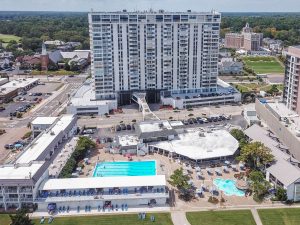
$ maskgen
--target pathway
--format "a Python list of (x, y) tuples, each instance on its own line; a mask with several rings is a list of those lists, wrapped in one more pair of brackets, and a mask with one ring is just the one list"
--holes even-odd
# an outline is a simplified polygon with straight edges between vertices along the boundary
[(255, 221), (256, 225), (262, 225), (262, 223), (258, 213), (256, 209), (257, 208), (251, 208), (251, 212)]
[(187, 219), (186, 216), (185, 212), (181, 211), (175, 211), (171, 212), (171, 218), (174, 225), (190, 225), (190, 224)]

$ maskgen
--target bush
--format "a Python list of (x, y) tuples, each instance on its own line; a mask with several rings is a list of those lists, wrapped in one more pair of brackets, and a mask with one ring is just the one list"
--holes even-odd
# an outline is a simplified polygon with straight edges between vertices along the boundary
[(210, 196), (208, 200), (208, 202), (212, 203), (213, 204), (218, 204), (219, 202), (219, 201), (216, 197)]
[(29, 131), (23, 135), (22, 139), (26, 139), (30, 137), (32, 135), (32, 131)]
[(286, 201), (287, 199), (287, 194), (285, 189), (279, 187), (276, 191), (275, 196), (277, 201)]
[(17, 118), (22, 118), (22, 113), (20, 112), (19, 111), (16, 115)]

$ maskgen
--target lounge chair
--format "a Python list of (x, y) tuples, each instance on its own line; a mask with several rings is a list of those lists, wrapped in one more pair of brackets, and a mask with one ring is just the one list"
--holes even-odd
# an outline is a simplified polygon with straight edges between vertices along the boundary
[(40, 222), (40, 224), (44, 224), (45, 220), (45, 218), (43, 217), (41, 217)]
[(155, 216), (153, 215), (151, 215), (150, 220), (153, 222), (155, 222)]
[(54, 219), (54, 217), (50, 216), (48, 220), (48, 224), (52, 223)]

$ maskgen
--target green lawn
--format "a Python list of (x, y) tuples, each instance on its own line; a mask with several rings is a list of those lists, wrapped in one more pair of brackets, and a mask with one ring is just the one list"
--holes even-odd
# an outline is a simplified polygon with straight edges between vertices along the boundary
[(254, 70), (256, 74), (274, 73), (276, 74), (280, 73), (284, 73), (284, 69), (278, 61), (273, 57), (266, 57), (265, 59), (262, 57), (257, 58), (260, 60), (255, 60), (255, 58), (253, 57), (244, 57), (243, 60), (248, 67)]
[[(272, 85), (269, 85), (257, 83), (237, 83), (233, 84), (238, 90), (243, 92), (256, 91), (267, 91), (271, 89)], [(278, 84), (277, 87), (281, 92), (283, 89), (283, 84)]]
[(57, 76), (64, 75), (77, 75), (81, 72), (73, 71), (67, 71), (63, 69), (59, 69), (61, 70), (53, 71), (42, 71), (32, 70), (31, 75), (42, 75), (40, 74), (47, 75), (53, 75)]
[(234, 210), (230, 211), (215, 211), (193, 212), (188, 212), (187, 214), (187, 218), (191, 225), (255, 225), (255, 222), (250, 210)]
[(16, 40), (14, 41), (19, 42), (21, 38), (17, 36), (4, 34), (0, 34), (0, 40), (1, 40), (5, 43), (7, 43), (12, 40)]
[[(173, 225), (170, 214), (168, 213), (147, 213), (146, 220), (143, 221), (139, 220), (137, 214), (112, 215), (87, 216), (77, 217), (76, 216), (72, 217), (56, 217), (52, 223), (54, 225)], [(0, 225), (9, 225), (10, 221), (8, 214), (0, 214)], [(151, 222), (150, 218), (151, 214), (155, 216), (155, 222)], [(40, 224), (40, 219), (34, 219), (34, 224)], [(48, 218), (46, 218), (45, 224), (48, 224)]]
[(10, 219), (8, 214), (0, 214), (0, 224), (3, 225), (9, 225), (10, 223)]
[(285, 208), (283, 209), (259, 209), (257, 210), (260, 216), (263, 225), (299, 225), (300, 223), (300, 209), (298, 208)]

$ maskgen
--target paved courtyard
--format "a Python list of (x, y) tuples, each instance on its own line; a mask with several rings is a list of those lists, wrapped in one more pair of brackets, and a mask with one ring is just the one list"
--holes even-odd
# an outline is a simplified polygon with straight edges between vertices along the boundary
[[(178, 160), (172, 159), (172, 160), (167, 157), (160, 154), (155, 153), (150, 155), (142, 156), (132, 156), (133, 161), (148, 160), (156, 160), (157, 170), (157, 175), (166, 175), (166, 179), (168, 180), (175, 169), (182, 167), (187, 171), (195, 187), (195, 188), (199, 188), (203, 185), (207, 187), (208, 191), (213, 185), (213, 180), (216, 178), (231, 179), (235, 179), (234, 175), (242, 172), (238, 169), (237, 171), (233, 171), (233, 169), (229, 169), (229, 172), (227, 173), (222, 172), (222, 175), (217, 175), (214, 171), (218, 169), (222, 171), (222, 167), (218, 166), (211, 169), (213, 173), (209, 175), (205, 169), (207, 165), (203, 165), (201, 169), (203, 176), (201, 179), (198, 178), (196, 170), (190, 166), (186, 166), (184, 162), (178, 162)], [(222, 196), (225, 200), (225, 203), (220, 203), (216, 205), (208, 202), (208, 198), (212, 195), (209, 191), (204, 192), (204, 197), (196, 197), (190, 201), (186, 202), (178, 198), (178, 194), (176, 192), (170, 184), (167, 184), (170, 190), (171, 198), (172, 200), (172, 193), (175, 193), (173, 197), (174, 204), (172, 205), (173, 209), (180, 210), (192, 210), (198, 207), (208, 207), (223, 208), (235, 206), (240, 206), (259, 205), (253, 200), (252, 196), (243, 197), (235, 196), (227, 196), (219, 190), (219, 195), (215, 196), (220, 200)], [(107, 149), (104, 145), (100, 145), (100, 146), (94, 153), (89, 156), (90, 164), (85, 166), (83, 170), (81, 177), (92, 176), (95, 166), (99, 162), (124, 161), (128, 161), (128, 158), (118, 154), (113, 154), (107, 153)], [(231, 162), (238, 168), (237, 162)], [(260, 204), (271, 204), (267, 201)]]

